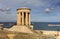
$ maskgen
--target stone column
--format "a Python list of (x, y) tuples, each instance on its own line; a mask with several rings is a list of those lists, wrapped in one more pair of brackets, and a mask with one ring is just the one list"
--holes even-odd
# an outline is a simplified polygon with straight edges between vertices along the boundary
[(22, 25), (24, 25), (24, 13), (22, 11)]
[(26, 26), (28, 24), (27, 20), (28, 20), (27, 14), (28, 15), (26, 12), (26, 21), (25, 19), (26, 23)]
[(20, 20), (19, 23), (21, 26), (21, 13), (19, 13), (20, 18), (18, 19)]
[(18, 24), (18, 14), (20, 13), (17, 13), (17, 26)]
[(30, 20), (30, 12), (29, 15), (29, 25), (31, 25)]
[(28, 24), (26, 25), (29, 25), (29, 14), (27, 12), (28, 16), (27, 14), (27, 20)]
[(18, 12), (17, 19), (17, 25), (21, 25), (21, 14), (22, 13)]

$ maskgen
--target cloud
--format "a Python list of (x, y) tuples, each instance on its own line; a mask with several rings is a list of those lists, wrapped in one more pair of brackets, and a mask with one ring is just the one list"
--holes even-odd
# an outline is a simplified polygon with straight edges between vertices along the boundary
[(31, 20), (35, 22), (35, 21), (40, 22), (60, 22), (60, 13), (59, 12), (57, 13), (53, 12), (55, 13), (48, 13), (50, 14), (42, 13), (38, 14), (34, 15), (36, 14), (32, 15), (32, 16)]
[[(4, 0), (2, 0), (0, 1), (0, 10), (2, 8), (2, 9), (5, 9), (6, 8), (7, 9), (7, 8), (11, 8), (11, 12), (12, 14), (6, 14), (6, 12), (2, 12), (0, 11), (0, 16), (2, 18), (1, 20), (5, 20), (6, 21), (8, 20), (9, 21), (9, 20), (16, 20), (16, 11), (14, 9), (19, 8), (19, 7), (29, 7), (33, 9), (32, 11), (33, 14), (32, 15), (33, 15), (31, 19), (32, 19), (32, 21), (60, 21), (60, 19), (59, 19), (59, 15), (54, 16), (53, 13), (57, 13), (58, 10), (54, 12), (52, 12), (52, 14), (47, 15), (44, 12), (50, 12), (51, 13), (52, 10), (56, 10), (57, 5), (58, 6), (58, 9), (60, 8), (60, 5), (59, 4), (60, 4), (60, 1), (59, 0), (54, 0), (52, 1), (52, 0), (6, 0), (4, 1)], [(47, 7), (49, 7), (47, 8)], [(43, 12), (43, 11), (45, 11)], [(2, 16), (2, 15), (4, 15)], [(9, 12), (10, 13), (10, 12)], [(38, 13), (38, 14), (37, 13)], [(13, 18), (13, 19), (12, 19)], [(57, 18), (57, 19), (56, 19)]]
[(7, 7), (13, 7), (18, 5), (23, 6), (24, 5), (28, 5), (39, 6), (43, 4), (41, 0), (40, 1), (38, 0), (5, 0), (4, 2), (4, 0), (1, 2), (3, 6), (4, 5)]
[[(1, 8), (0, 12), (0, 16), (2, 19), (0, 20), (6, 20), (4, 21), (10, 20), (14, 20), (15, 19), (16, 21), (16, 14), (13, 12), (17, 12), (13, 9), (15, 9), (22, 6), (25, 7), (25, 6), (28, 7), (26, 6), (31, 7), (39, 7), (43, 5), (44, 3), (43, 4), (41, 0), (4, 0), (6, 1), (2, 0), (1, 0), (0, 5), (0, 10)], [(5, 14), (8, 12), (1, 12), (1, 10), (6, 11), (4, 10), (8, 8), (11, 8), (11, 13), (14, 13), (14, 15), (12, 14)], [(9, 11), (8, 13), (10, 13)], [(3, 16), (2, 17), (2, 15), (3, 15)], [(12, 18), (14, 19), (11, 19)]]
[(46, 8), (45, 11), (47, 13), (51, 12), (51, 9), (50, 8)]
[(45, 7), (54, 8), (56, 11), (56, 9), (60, 9), (60, 0), (47, 0), (43, 1), (45, 2), (44, 6), (45, 4)]

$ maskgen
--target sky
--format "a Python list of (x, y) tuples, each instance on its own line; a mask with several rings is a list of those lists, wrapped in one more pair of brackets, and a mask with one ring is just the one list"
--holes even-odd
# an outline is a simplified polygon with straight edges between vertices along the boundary
[(0, 22), (16, 22), (17, 18), (17, 10), (15, 9), (22, 7), (29, 7), (31, 10), (31, 21), (34, 22), (60, 22), (60, 0), (0, 0)]

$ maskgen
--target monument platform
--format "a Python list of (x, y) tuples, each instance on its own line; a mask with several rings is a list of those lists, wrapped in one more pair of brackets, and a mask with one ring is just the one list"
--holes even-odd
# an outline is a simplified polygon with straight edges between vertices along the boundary
[(15, 25), (9, 29), (7, 30), (10, 31), (20, 32), (25, 33), (33, 33), (32, 29), (28, 28), (30, 27), (24, 26)]

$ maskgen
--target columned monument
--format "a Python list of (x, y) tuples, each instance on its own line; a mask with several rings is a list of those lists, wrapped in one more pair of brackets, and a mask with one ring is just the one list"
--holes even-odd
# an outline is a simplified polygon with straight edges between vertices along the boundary
[(20, 26), (24, 25), (28, 26), (31, 25), (30, 18), (30, 13), (31, 9), (29, 8), (18, 8), (17, 11), (18, 12), (17, 15), (17, 25), (22, 25)]
[(24, 7), (22, 8), (18, 8), (17, 11), (17, 25), (14, 25), (11, 29), (10, 27), (9, 31), (13, 31), (25, 33), (33, 33), (33, 32), (32, 28), (33, 30), (30, 20), (30, 13), (31, 9), (29, 8)]

